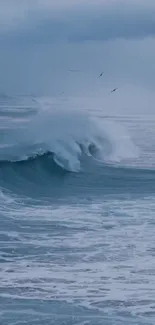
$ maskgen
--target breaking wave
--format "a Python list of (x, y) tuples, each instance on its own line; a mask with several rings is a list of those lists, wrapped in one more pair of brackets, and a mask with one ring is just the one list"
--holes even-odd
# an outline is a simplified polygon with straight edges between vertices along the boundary
[(89, 116), (87, 112), (79, 111), (75, 110), (58, 109), (54, 110), (42, 110), (21, 127), (10, 127), (9, 132), (4, 133), (3, 138), (3, 142), (0, 148), (0, 158), (1, 164), (5, 162), (14, 162), (28, 160), (33, 160), (41, 156), (51, 157), (55, 164), (67, 171), (76, 172), (80, 171), (81, 165), (81, 160), (84, 155), (100, 161), (100, 162), (114, 164), (122, 161), (126, 159), (134, 158), (138, 153), (130, 137), (124, 129), (118, 125), (103, 118), (99, 119)]

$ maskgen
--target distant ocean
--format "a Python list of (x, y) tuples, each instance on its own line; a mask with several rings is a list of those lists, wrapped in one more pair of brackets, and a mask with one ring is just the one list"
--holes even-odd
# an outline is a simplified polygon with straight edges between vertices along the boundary
[(93, 102), (89, 108), (90, 99), (77, 98), (39, 98), (24, 96), (9, 96), (1, 93), (0, 102), (0, 307), (0, 325), (59, 325), (63, 324), (92, 325), (146, 325), (155, 325), (155, 154), (155, 114), (131, 114), (129, 110), (125, 113), (98, 107)]

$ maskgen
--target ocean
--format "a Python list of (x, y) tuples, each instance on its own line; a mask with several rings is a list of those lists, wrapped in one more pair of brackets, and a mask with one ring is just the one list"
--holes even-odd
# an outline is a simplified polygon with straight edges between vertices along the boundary
[(107, 108), (97, 104), (94, 99), (59, 96), (55, 97), (12, 96), (1, 94), (0, 99), (0, 293), (0, 325), (59, 325), (63, 324), (72, 325), (125, 325), (153, 325), (155, 321), (155, 243), (154, 238), (155, 218), (155, 115), (147, 109), (144, 113), (127, 110), (116, 111), (114, 107)]

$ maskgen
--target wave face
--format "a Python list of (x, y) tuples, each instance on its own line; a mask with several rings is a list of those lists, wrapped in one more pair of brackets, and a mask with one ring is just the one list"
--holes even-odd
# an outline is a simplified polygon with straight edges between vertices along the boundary
[(1, 127), (0, 164), (2, 170), (2, 175), (3, 185), (5, 188), (5, 182), (10, 183), (18, 183), (18, 187), (22, 178), (25, 187), (29, 179), (34, 185), (43, 179), (45, 183), (49, 183), (50, 178), (57, 175), (59, 178), (67, 173), (85, 173), (85, 178), (90, 169), (93, 176), (98, 174), (99, 166), (103, 169), (109, 167), (128, 166), (128, 163), (138, 156), (138, 151), (126, 130), (122, 126), (103, 117), (92, 116), (88, 111), (75, 108), (61, 107), (54, 107), (54, 105), (46, 105), (42, 102), (38, 101), (27, 103), (25, 98), (22, 98), (22, 105), (20, 98), (19, 105), (6, 107), (1, 113), (3, 115)]
[[(76, 194), (82, 196), (85, 192), (96, 193), (95, 195), (101, 195), (110, 191), (115, 193), (116, 187), (119, 193), (128, 181), (128, 187), (125, 186), (125, 191), (130, 191), (132, 187), (133, 192), (142, 191), (154, 190), (154, 168), (152, 164), (148, 164), (148, 159), (141, 156), (141, 148), (131, 137), (130, 131), (121, 120), (105, 116), (101, 110), (99, 114), (94, 110), (82, 109), (73, 103), (68, 101), (60, 102), (50, 98), (34, 99), (36, 98), (18, 97), (14, 98), (3, 96), (1, 106), (1, 123), (0, 134), (1, 138), (0, 153), (0, 173), (1, 187), (21, 195), (37, 197), (37, 195), (55, 197)], [(148, 183), (142, 186), (145, 181), (144, 173), (149, 179)]]
[[(67, 195), (74, 196), (75, 194), (81, 197), (84, 193), (98, 196), (108, 192), (115, 193), (116, 189), (120, 194), (123, 188), (125, 192), (131, 192), (131, 188), (134, 193), (141, 192), (153, 192), (155, 188), (154, 181), (154, 175), (155, 163), (153, 138), (150, 135), (149, 146), (144, 136), (145, 133), (142, 127), (146, 118), (133, 116), (122, 116), (104, 115), (102, 110), (92, 109), (92, 102), (90, 110), (88, 104), (81, 105), (72, 99), (63, 100), (54, 98), (14, 97), (14, 98), (2, 95), (0, 103), (1, 107), (0, 132), (1, 143), (0, 146), (0, 176), (1, 188), (16, 194), (33, 197), (42, 196), (58, 198)], [(138, 130), (138, 122), (142, 129)]]

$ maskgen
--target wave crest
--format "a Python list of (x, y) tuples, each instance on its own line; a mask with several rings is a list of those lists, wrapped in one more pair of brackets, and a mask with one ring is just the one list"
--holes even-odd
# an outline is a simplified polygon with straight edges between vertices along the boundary
[(82, 155), (90, 156), (103, 162), (109, 162), (114, 163), (125, 159), (132, 158), (137, 154), (136, 149), (126, 131), (116, 125), (116, 124), (103, 119), (92, 118), (85, 112), (81, 111), (56, 109), (55, 111), (51, 110), (41, 111), (34, 117), (22, 128), (10, 130), (5, 138), (5, 143), (2, 144), (0, 150), (0, 160), (15, 161), (27, 160), (28, 159), (43, 155), (46, 153), (52, 153), (52, 157), (55, 163), (65, 170), (76, 172), (80, 171), (81, 163), (81, 159)]

